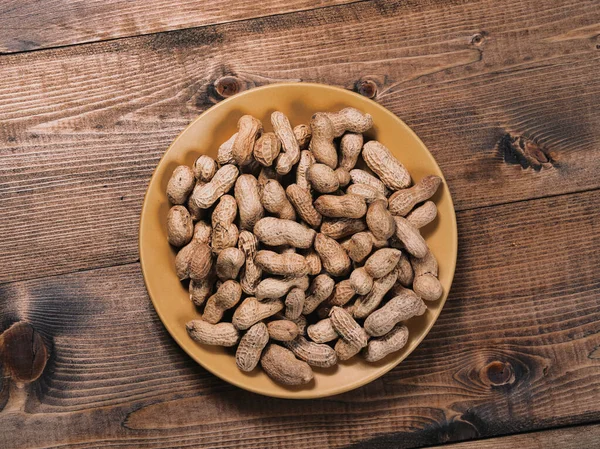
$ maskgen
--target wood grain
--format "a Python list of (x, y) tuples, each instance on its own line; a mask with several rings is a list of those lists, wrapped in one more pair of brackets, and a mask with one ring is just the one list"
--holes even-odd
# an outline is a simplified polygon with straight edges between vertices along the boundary
[(277, 14), (284, 14), (331, 5), (349, 3), (353, 0), (334, 0), (330, 1), (316, 0), (272, 0), (257, 2), (245, 0), (233, 2), (224, 0), (211, 1), (203, 0), (112, 0), (108, 1), (92, 0), (83, 1), (53, 0), (46, 0), (42, 3), (32, 0), (11, 0), (0, 5), (0, 53), (22, 52), (52, 47), (62, 46), (155, 33), (236, 21)]
[[(515, 448), (538, 449), (571, 449), (592, 448), (597, 447), (600, 437), (600, 425), (596, 424), (565, 428), (525, 434), (508, 436), (483, 440), (445, 445), (443, 449), (496, 449)], [(375, 446), (372, 449), (380, 449)]]
[(483, 0), (476, 2), (367, 2), (280, 16), (88, 45), (0, 57), (0, 283), (137, 261), (138, 220), (143, 196), (150, 175), (168, 144), (194, 117), (221, 98), (220, 94), (284, 80), (317, 81), (362, 90), (404, 119), (428, 145), (445, 174), (458, 210), (590, 189), (600, 188), (600, 111), (597, 107), (600, 82), (597, 72), (600, 56), (592, 36), (600, 17), (595, 1)]
[[(19, 320), (31, 323), (52, 351), (43, 375), (34, 383), (35, 390), (18, 411), (0, 412), (0, 447), (147, 447), (342, 448), (407, 448), (600, 420), (600, 232), (600, 199), (594, 191), (460, 212), (458, 218), (461, 243), (456, 275), (450, 298), (430, 334), (410, 357), (384, 377), (360, 389), (328, 399), (301, 401), (271, 399), (242, 391), (215, 378), (190, 360), (169, 337), (148, 301), (138, 263), (22, 282), (0, 285), (0, 330)], [(4, 386), (0, 398), (8, 396)]]

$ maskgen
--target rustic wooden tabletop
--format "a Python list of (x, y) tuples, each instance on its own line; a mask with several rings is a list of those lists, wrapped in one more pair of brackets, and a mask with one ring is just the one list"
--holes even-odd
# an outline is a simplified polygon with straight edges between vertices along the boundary
[[(407, 448), (449, 443), (449, 448), (600, 448), (600, 65), (600, 4), (598, 0), (481, 0), (337, 1), (281, 0), (247, 1), (159, 0), (67, 1), (0, 0), (0, 332), (3, 375), (0, 379), (0, 448), (92, 447)], [(456, 275), (449, 300), (431, 333), (408, 359), (384, 377), (360, 389), (332, 398), (308, 401), (277, 400), (248, 393), (224, 383), (193, 362), (167, 334), (148, 299), (139, 266), (137, 240), (139, 215), (148, 179), (168, 145), (194, 117), (223, 98), (258, 85), (294, 80), (320, 82), (355, 90), (390, 109), (414, 129), (434, 155), (445, 174), (457, 208), (460, 248)]]

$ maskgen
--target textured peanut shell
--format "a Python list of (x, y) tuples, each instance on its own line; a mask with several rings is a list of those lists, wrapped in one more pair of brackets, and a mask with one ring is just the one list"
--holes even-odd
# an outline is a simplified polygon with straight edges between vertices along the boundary
[(186, 324), (187, 331), (191, 338), (200, 343), (208, 345), (226, 346), (227, 347), (235, 346), (239, 340), (239, 331), (230, 323), (225, 323), (212, 324), (202, 320), (192, 320)]
[(172, 204), (177, 205), (185, 204), (195, 185), (195, 180), (193, 171), (187, 166), (183, 165), (176, 167), (168, 183), (166, 193), (169, 200)]
[(324, 269), (333, 276), (344, 276), (349, 273), (351, 265), (350, 259), (345, 251), (338, 242), (323, 234), (319, 233), (315, 238), (314, 245), (315, 250), (319, 255)]
[(313, 248), (310, 248), (304, 252), (305, 259), (308, 266), (308, 274), (312, 276), (316, 276), (320, 273), (322, 269), (322, 265), (321, 260), (319, 256)]
[(368, 336), (364, 330), (347, 311), (340, 307), (333, 307), (330, 313), (331, 322), (335, 330), (347, 343), (360, 349), (367, 345)]
[(295, 356), (313, 366), (325, 368), (331, 367), (337, 363), (337, 356), (334, 350), (330, 347), (328, 345), (311, 342), (302, 336), (298, 336), (295, 340), (288, 342), (284, 342), (285, 346), (293, 352)]
[(364, 329), (370, 335), (375, 337), (382, 336), (390, 332), (397, 323), (408, 320), (414, 316), (422, 315), (428, 309), (423, 301), (414, 293), (408, 291), (403, 295), (394, 297), (379, 309), (369, 315), (364, 322)]
[(276, 111), (271, 114), (271, 121), (275, 135), (277, 136), (281, 143), (283, 153), (278, 158), (276, 164), (276, 170), (278, 174), (283, 175), (289, 173), (294, 165), (299, 162), (300, 154), (300, 149), (299, 145), (288, 118), (281, 112)]
[(277, 180), (272, 179), (266, 182), (262, 190), (261, 198), (262, 204), (267, 211), (275, 215), (279, 218), (293, 221), (296, 220), (296, 214), (294, 208), (288, 199), (285, 191), (281, 185)]
[(322, 195), (314, 201), (314, 207), (321, 215), (332, 218), (354, 218), (356, 219), (365, 216), (367, 210), (367, 206), (364, 199), (360, 196), (351, 194), (347, 194), (343, 195)]
[(414, 275), (413, 269), (409, 260), (406, 254), (402, 253), (401, 257), (396, 267), (397, 280), (402, 286), (406, 287), (410, 287), (413, 283)]
[(279, 155), (281, 150), (281, 143), (275, 134), (276, 133), (269, 132), (263, 134), (256, 142), (254, 145), (253, 154), (257, 162), (263, 166), (272, 166), (273, 163)]
[(425, 256), (429, 250), (425, 241), (417, 229), (413, 226), (404, 218), (399, 216), (395, 216), (394, 220), (396, 224), (395, 236), (403, 245), (407, 252), (416, 257), (420, 258)]
[(312, 136), (309, 147), (317, 162), (324, 164), (330, 167), (332, 170), (336, 168), (338, 159), (337, 151), (334, 145), (333, 140), (335, 136), (333, 124), (326, 113), (317, 113), (312, 116), (310, 124), (312, 132)]
[(383, 200), (387, 207), (387, 198), (379, 191), (375, 188), (369, 185), (365, 184), (352, 184), (346, 189), (346, 193), (361, 196), (365, 201), (368, 204), (378, 200)]
[(212, 239), (211, 246), (214, 253), (217, 254), (222, 250), (228, 247), (236, 246), (239, 233), (237, 226), (233, 222), (237, 215), (237, 203), (234, 197), (230, 195), (223, 195), (214, 210), (212, 216)]
[(378, 200), (369, 205), (366, 215), (366, 222), (370, 231), (377, 240), (387, 240), (394, 235), (395, 229), (395, 222), (391, 214), (387, 208), (387, 202), (382, 200)]
[(392, 272), (381, 278), (374, 281), (372, 290), (365, 296), (359, 297), (355, 302), (355, 307), (353, 313), (354, 317), (361, 319), (370, 315), (381, 303), (385, 295), (394, 285), (397, 279), (396, 271), (392, 271)]
[(353, 357), (360, 352), (361, 348), (360, 346), (354, 345), (341, 338), (336, 341), (334, 348), (335, 351), (339, 360), (343, 361), (348, 360)]
[(203, 243), (210, 245), (211, 242), (212, 226), (205, 221), (202, 220), (197, 222), (194, 226), (193, 240), (196, 240)]
[(413, 256), (410, 257), (410, 263), (413, 269), (415, 276), (420, 276), (426, 274), (430, 274), (436, 277), (438, 276), (438, 264), (437, 260), (431, 251), (428, 251), (425, 256), (421, 258), (417, 258)]
[(198, 208), (205, 209), (210, 207), (220, 198), (232, 188), (238, 176), (239, 172), (236, 166), (228, 164), (223, 166), (216, 172), (211, 181), (195, 189), (191, 196), (192, 200)]
[(213, 288), (215, 283), (215, 279), (214, 275), (209, 274), (206, 278), (198, 281), (190, 280), (189, 287), (189, 296), (191, 301), (198, 307), (202, 306), (211, 295), (213, 291)]
[(363, 133), (370, 129), (373, 125), (373, 120), (370, 114), (363, 113), (357, 109), (351, 107), (347, 107), (336, 113), (325, 113), (332, 123), (333, 127), (334, 137), (339, 137), (346, 131), (354, 133)]
[(197, 247), (197, 241), (193, 240), (178, 251), (175, 260), (175, 265), (176, 273), (180, 281), (189, 278), (189, 271), (193, 253)]
[(307, 320), (305, 316), (301, 314), (298, 318), (294, 319), (289, 319), (292, 321), (297, 325), (299, 333), (299, 335), (306, 336), (307, 332), (307, 324), (308, 326)]
[(305, 315), (312, 313), (316, 308), (332, 294), (335, 284), (334, 280), (322, 273), (314, 278), (310, 286), (305, 299), (302, 313)]
[[(188, 198), (185, 204), (189, 212), (191, 217), (194, 222), (205, 219), (208, 214), (208, 210), (197, 207), (195, 203), (192, 199), (193, 192)], [(207, 183), (199, 181), (196, 182), (194, 189), (198, 189)]]
[(254, 145), (259, 136), (262, 131), (262, 123), (257, 119), (249, 115), (243, 115), (238, 122), (238, 132), (232, 146), (232, 153), (237, 165), (241, 166), (246, 165), (252, 160), (252, 157)]
[(184, 206), (176, 205), (169, 210), (167, 217), (167, 237), (168, 241), (172, 246), (181, 247), (189, 243), (193, 235), (193, 222), (189, 213)]
[(267, 326), (269, 337), (274, 340), (281, 341), (289, 341), (294, 340), (298, 336), (299, 332), (298, 327), (293, 321), (289, 320), (276, 320), (268, 323)]
[(245, 257), (243, 251), (235, 247), (230, 247), (222, 250), (219, 254), (216, 261), (216, 273), (219, 279), (223, 280), (236, 279), (245, 261)]
[(310, 166), (308, 170), (308, 180), (315, 191), (322, 193), (331, 193), (337, 191), (339, 187), (339, 180), (333, 169), (325, 164), (319, 163), (315, 163)]
[(436, 218), (437, 214), (437, 208), (435, 204), (431, 201), (426, 201), (424, 204), (416, 208), (406, 216), (407, 221), (411, 224), (418, 229), (423, 227), (432, 222)]
[(259, 191), (261, 192), (261, 196), (266, 183), (270, 180), (278, 180), (278, 176), (273, 167), (262, 167), (257, 178), (259, 187)]
[(239, 369), (245, 372), (250, 372), (257, 366), (260, 360), (262, 352), (269, 340), (269, 334), (267, 330), (267, 326), (262, 322), (254, 325), (244, 334), (240, 341), (236, 351), (236, 363)]
[(308, 266), (305, 259), (302, 255), (294, 253), (280, 254), (272, 251), (262, 250), (257, 252), (255, 259), (256, 264), (265, 272), (277, 275), (285, 276), (298, 277), (305, 276), (308, 272)]
[(283, 304), (281, 301), (274, 299), (260, 302), (254, 297), (248, 297), (242, 301), (233, 314), (232, 323), (238, 329), (243, 330), (247, 329), (256, 323), (275, 314), (283, 309)]
[(355, 166), (362, 148), (364, 139), (362, 134), (358, 133), (345, 133), (342, 137), (340, 141), (339, 167), (348, 171), (352, 170)]
[(350, 275), (349, 281), (351, 286), (356, 294), (362, 295), (366, 295), (372, 290), (374, 282), (374, 278), (369, 275), (364, 267), (359, 267), (354, 270)]
[(342, 168), (338, 168), (334, 170), (334, 172), (338, 180), (338, 182), (340, 187), (344, 187), (348, 185), (351, 181), (351, 179), (348, 171)]
[(353, 184), (361, 185), (367, 185), (375, 189), (385, 197), (388, 192), (386, 187), (382, 181), (375, 176), (368, 172), (364, 170), (360, 169), (354, 169), (349, 172)]
[(410, 186), (411, 180), (410, 175), (403, 165), (398, 161), (386, 147), (379, 142), (375, 141), (369, 141), (363, 147), (362, 154), (363, 158), (370, 169), (379, 176), (380, 180), (389, 188), (392, 190), (404, 189)]
[(303, 308), (305, 299), (305, 290), (296, 287), (291, 289), (286, 296), (285, 303), (285, 317), (292, 320), (299, 318), (302, 313)]
[(346, 304), (353, 298), (356, 293), (354, 288), (350, 279), (346, 279), (339, 282), (335, 285), (334, 290), (328, 302), (333, 306), (342, 306)]
[(394, 270), (401, 257), (401, 251), (393, 248), (383, 248), (374, 252), (366, 261), (364, 267), (366, 271), (372, 278), (377, 279), (382, 277)]
[(264, 215), (264, 210), (262, 204), (257, 181), (255, 177), (248, 174), (240, 175), (235, 184), (234, 193), (239, 212), (240, 222), (240, 228), (246, 230), (252, 231), (255, 225)]
[(243, 231), (239, 233), (238, 246), (243, 252), (245, 257), (245, 262), (240, 275), (240, 284), (244, 292), (249, 295), (254, 295), (257, 287), (262, 277), (262, 270), (255, 262), (255, 258), (257, 250), (258, 242), (257, 238), (250, 231)]
[(413, 282), (413, 289), (415, 293), (425, 301), (436, 301), (442, 296), (443, 292), (443, 288), (439, 280), (434, 276), (430, 274), (424, 274), (419, 276), (416, 276)]
[[(373, 248), (378, 249), (380, 249), (386, 247), (391, 246), (390, 244), (391, 238), (389, 241), (384, 239), (385, 240), (377, 239), (369, 230), (368, 233), (370, 235), (373, 246)], [(395, 234), (392, 238), (393, 239), (395, 238)]]
[(315, 159), (311, 151), (302, 150), (301, 152), (300, 159), (296, 168), (296, 184), (300, 187), (310, 192), (312, 188), (308, 179), (308, 171), (311, 165), (315, 164)]
[(258, 221), (254, 228), (254, 233), (259, 240), (263, 243), (270, 246), (279, 246), (283, 245), (292, 246), (298, 248), (308, 248), (312, 246), (316, 233), (315, 231), (299, 223), (289, 220), (285, 220), (272, 217), (266, 217)]
[(411, 211), (416, 204), (427, 200), (433, 196), (441, 184), (441, 178), (434, 175), (427, 175), (412, 187), (408, 189), (397, 191), (389, 198), (389, 211), (394, 215), (406, 216)]
[(236, 132), (226, 141), (219, 147), (217, 154), (217, 161), (219, 166), (223, 166), (227, 164), (235, 164), (235, 159), (233, 155), (233, 144), (239, 134)]
[(256, 298), (261, 301), (268, 299), (282, 298), (293, 288), (300, 288), (304, 290), (308, 289), (309, 281), (307, 276), (300, 277), (279, 279), (273, 278), (267, 278), (262, 280), (257, 287), (256, 292)]
[(310, 126), (302, 124), (303, 125), (298, 125), (294, 126), (294, 136), (301, 150), (306, 150), (312, 136), (312, 132)]
[(357, 263), (362, 263), (371, 252), (373, 245), (372, 239), (370, 234), (365, 232), (360, 232), (355, 234), (349, 239), (343, 242), (342, 241), (342, 246), (346, 251), (352, 260)]
[(266, 374), (277, 383), (285, 385), (302, 385), (311, 382), (313, 378), (313, 372), (309, 365), (305, 362), (297, 359), (291, 351), (278, 345), (273, 344), (269, 344), (263, 353), (261, 360), (261, 365)]
[(307, 326), (307, 332), (310, 339), (316, 343), (322, 344), (339, 338), (338, 334), (335, 330), (331, 322), (331, 318), (325, 318), (312, 325)]
[(209, 156), (205, 155), (202, 155), (195, 160), (193, 167), (193, 173), (196, 179), (201, 182), (206, 183), (211, 181), (217, 170), (217, 164), (215, 160)]
[(212, 253), (210, 248), (206, 243), (197, 242), (191, 257), (189, 268), (189, 277), (194, 280), (201, 280), (206, 278), (210, 273), (213, 263)]
[(306, 222), (310, 227), (315, 228), (321, 225), (322, 218), (321, 214), (314, 208), (311, 195), (308, 190), (303, 189), (296, 184), (292, 184), (287, 187), (286, 192), (290, 202), (302, 220)]
[(220, 285), (216, 293), (207, 300), (202, 318), (203, 320), (212, 324), (215, 324), (221, 320), (223, 315), (224, 311), (230, 309), (236, 305), (241, 298), (242, 291), (239, 283), (233, 280), (227, 280)]
[(329, 237), (337, 240), (357, 233), (366, 230), (367, 227), (365, 221), (361, 219), (347, 218), (325, 218), (322, 223), (320, 232)]
[(368, 345), (363, 354), (366, 361), (371, 362), (375, 362), (381, 360), (389, 354), (396, 352), (403, 348), (407, 344), (409, 333), (408, 329), (405, 325), (398, 324), (389, 332), (382, 337), (376, 338), (369, 341)]

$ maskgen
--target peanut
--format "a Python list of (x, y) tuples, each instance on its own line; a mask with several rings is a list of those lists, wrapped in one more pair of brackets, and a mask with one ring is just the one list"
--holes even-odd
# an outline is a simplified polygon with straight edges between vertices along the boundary
[(363, 231), (367, 228), (366, 224), (362, 219), (344, 218), (336, 218), (334, 219), (324, 219), (322, 223), (320, 232), (327, 236), (334, 239), (340, 239), (357, 233)]
[(393, 217), (387, 208), (386, 201), (378, 200), (369, 205), (366, 215), (366, 222), (369, 229), (375, 238), (379, 240), (387, 240), (394, 235), (395, 229), (395, 222)]
[(189, 287), (189, 295), (190, 299), (195, 305), (199, 307), (203, 305), (207, 299), (211, 296), (215, 282), (215, 276), (210, 273), (205, 279), (194, 281), (196, 280), (190, 280)]
[(406, 294), (395, 297), (391, 299), (383, 306), (369, 315), (364, 322), (364, 329), (370, 335), (376, 337), (382, 336), (390, 332), (397, 323), (407, 320), (414, 316), (418, 316), (424, 314), (427, 308), (422, 300), (408, 289)]
[(387, 199), (380, 191), (373, 187), (369, 185), (365, 184), (352, 184), (346, 189), (346, 193), (350, 194), (354, 194), (360, 196), (364, 199), (367, 204), (369, 204), (377, 200), (381, 200), (385, 202), (387, 207)]
[(218, 255), (220, 251), (228, 247), (236, 246), (239, 234), (237, 226), (233, 223), (237, 215), (237, 203), (234, 197), (227, 195), (222, 195), (212, 214), (212, 242), (211, 244), (213, 252)]
[(306, 290), (308, 287), (309, 281), (307, 276), (302, 277), (286, 278), (282, 279), (268, 278), (262, 280), (257, 287), (256, 292), (256, 298), (261, 301), (267, 299), (275, 299), (284, 297), (292, 288), (297, 287)]
[(350, 183), (351, 179), (348, 171), (342, 168), (338, 168), (334, 170), (334, 172), (338, 180), (339, 186), (342, 187), (346, 186)]
[(278, 180), (278, 176), (273, 167), (263, 167), (260, 171), (258, 177), (257, 177), (259, 189), (262, 195), (263, 190), (266, 184), (269, 180)]
[(312, 132), (312, 138), (309, 145), (309, 149), (313, 154), (317, 162), (324, 164), (330, 167), (332, 170), (336, 168), (338, 159), (336, 149), (333, 142), (335, 136), (333, 124), (329, 118), (325, 113), (317, 113), (312, 116), (310, 124)]
[(294, 127), (293, 132), (296, 139), (301, 150), (306, 150), (308, 147), (312, 136), (312, 132), (309, 126), (304, 124), (301, 124)]
[(177, 167), (176, 167), (168, 183), (166, 193), (170, 202), (175, 205), (180, 205), (185, 204), (195, 185), (194, 173), (188, 166), (182, 165)]
[(228, 164), (223, 166), (216, 172), (211, 181), (194, 189), (191, 199), (194, 202), (195, 206), (201, 209), (207, 209), (212, 206), (215, 202), (232, 188), (238, 176), (239, 172), (236, 166)]
[(304, 252), (305, 259), (309, 269), (308, 274), (312, 276), (316, 276), (320, 273), (322, 269), (322, 265), (321, 260), (319, 256), (312, 247)]
[(233, 155), (233, 144), (237, 137), (239, 133), (235, 133), (226, 141), (219, 147), (217, 155), (217, 162), (219, 166), (223, 166), (229, 164), (235, 164), (235, 159)]
[(380, 360), (389, 354), (398, 351), (404, 347), (408, 340), (409, 333), (407, 327), (403, 325), (397, 324), (393, 329), (382, 337), (373, 339), (369, 342), (364, 354), (365, 360), (369, 362), (375, 362)]
[(335, 283), (330, 277), (324, 274), (322, 274), (315, 277), (311, 284), (304, 302), (302, 314), (307, 315), (311, 313), (332, 294)]
[(342, 241), (342, 246), (346, 251), (352, 260), (357, 263), (362, 263), (365, 259), (371, 252), (373, 246), (372, 239), (370, 234), (366, 232), (360, 232), (355, 234), (349, 239), (343, 242)]
[(321, 163), (315, 163), (310, 166), (308, 170), (308, 179), (311, 185), (317, 192), (324, 193), (331, 193), (337, 191), (339, 187), (339, 181), (333, 169), (326, 165)]
[(409, 260), (406, 254), (402, 253), (399, 261), (396, 267), (397, 280), (401, 285), (405, 287), (409, 287), (412, 285), (414, 277), (413, 269)]
[(335, 330), (333, 326), (330, 318), (326, 318), (319, 321), (315, 324), (308, 326), (307, 331), (309, 337), (316, 343), (322, 344), (339, 338), (338, 334)]
[(245, 261), (245, 256), (243, 251), (234, 247), (230, 247), (222, 250), (217, 257), (216, 266), (216, 273), (219, 279), (223, 281), (231, 279), (236, 279)]
[(387, 196), (388, 192), (386, 187), (382, 181), (368, 172), (364, 170), (358, 169), (354, 169), (349, 172), (353, 184), (358, 185), (367, 185), (377, 190), (383, 197)]
[(294, 165), (299, 162), (300, 154), (300, 148), (288, 119), (284, 114), (278, 111), (274, 111), (271, 116), (271, 121), (274, 132), (281, 142), (283, 152), (278, 158), (276, 164), (276, 170), (278, 174), (283, 175), (289, 173)]
[(278, 345), (273, 344), (269, 344), (261, 357), (261, 365), (267, 375), (278, 383), (285, 385), (302, 385), (311, 382), (313, 378), (313, 372), (309, 365), (305, 362), (297, 359), (291, 351)]
[(286, 245), (298, 248), (308, 248), (312, 245), (315, 238), (316, 232), (299, 223), (289, 220), (285, 220), (272, 217), (266, 217), (258, 221), (254, 228), (254, 233), (259, 240), (265, 244), (271, 246), (275, 246)]
[(366, 215), (367, 210), (367, 206), (363, 198), (357, 195), (350, 194), (340, 195), (341, 196), (331, 195), (321, 195), (314, 203), (314, 207), (321, 215), (332, 218), (360, 218)]
[(361, 348), (357, 345), (353, 345), (345, 340), (341, 338), (336, 341), (334, 349), (339, 360), (343, 361), (347, 360), (351, 358), (360, 352)]
[(287, 196), (300, 217), (303, 220), (311, 227), (315, 228), (321, 225), (322, 219), (322, 215), (313, 207), (312, 197), (309, 191), (302, 188), (295, 184), (290, 184), (286, 190)]
[(260, 302), (254, 297), (248, 297), (238, 306), (233, 315), (232, 322), (235, 328), (242, 330), (247, 329), (256, 323), (275, 314), (284, 308), (282, 302), (276, 299)]
[(271, 132), (269, 132), (262, 135), (255, 143), (253, 151), (254, 157), (258, 163), (264, 166), (272, 166), (273, 163), (280, 154), (281, 147), (281, 143), (275, 134)]
[(416, 204), (427, 200), (433, 196), (441, 184), (441, 178), (434, 175), (430, 175), (425, 177), (410, 188), (396, 192), (389, 198), (389, 211), (394, 215), (406, 216), (411, 211)]
[(246, 165), (252, 160), (253, 149), (256, 141), (262, 132), (262, 123), (257, 119), (249, 115), (243, 115), (238, 122), (238, 131), (237, 136), (232, 145), (232, 153), (237, 165), (241, 166)]
[(335, 285), (333, 293), (330, 298), (328, 302), (333, 306), (342, 306), (346, 304), (353, 298), (356, 293), (354, 288), (350, 279), (346, 279), (339, 282)]
[(261, 201), (262, 199), (262, 204), (267, 211), (275, 215), (279, 218), (292, 221), (296, 219), (296, 214), (294, 208), (288, 199), (285, 191), (281, 185), (277, 180), (271, 179), (266, 182), (262, 190)]
[(438, 275), (438, 265), (437, 261), (432, 253), (429, 250), (425, 256), (420, 259), (411, 257), (411, 262), (414, 272), (413, 288), (414, 292), (424, 300), (429, 301), (434, 301), (439, 299), (443, 294), (443, 289), (441, 284), (437, 277)]
[(189, 278), (189, 271), (192, 258), (193, 254), (197, 247), (197, 240), (193, 240), (178, 251), (175, 259), (175, 263), (176, 273), (180, 281)]
[(351, 286), (357, 294), (362, 295), (366, 295), (373, 289), (374, 279), (369, 275), (364, 267), (360, 267), (355, 269), (351, 274), (349, 280)]
[(323, 234), (319, 233), (315, 238), (314, 245), (315, 250), (319, 255), (325, 270), (333, 276), (343, 276), (349, 273), (351, 262), (347, 254), (338, 242)]
[(245, 262), (241, 272), (240, 280), (240, 284), (244, 292), (249, 295), (254, 295), (257, 287), (262, 277), (262, 271), (255, 262), (255, 258), (257, 250), (258, 241), (254, 235), (248, 231), (243, 231), (239, 233), (238, 244), (238, 248), (243, 251), (245, 258)]
[(187, 331), (191, 338), (202, 344), (223, 346), (230, 347), (236, 345), (239, 340), (239, 331), (230, 323), (224, 323), (212, 324), (202, 320), (192, 320), (186, 324)]
[(381, 278), (391, 272), (397, 265), (401, 256), (401, 251), (391, 248), (383, 248), (374, 252), (366, 261), (364, 267), (369, 276), (375, 279)]
[(240, 228), (251, 231), (258, 220), (264, 216), (264, 210), (261, 201), (257, 180), (253, 175), (244, 174), (239, 176), (235, 184), (234, 193), (238, 208), (240, 217)]
[(209, 274), (212, 268), (213, 262), (210, 246), (198, 241), (195, 245), (195, 248), (192, 254), (189, 267), (189, 277), (194, 280), (201, 280), (206, 278)]
[(297, 167), (296, 176), (296, 184), (300, 187), (310, 192), (312, 188), (308, 179), (308, 172), (311, 166), (315, 163), (315, 159), (311, 151), (302, 150), (301, 153), (299, 162)]
[[(188, 197), (186, 202), (186, 206), (189, 212), (191, 217), (194, 222), (200, 220), (204, 219), (206, 216), (208, 211), (206, 209), (202, 209), (196, 206), (196, 205), (192, 199), (193, 194)], [(201, 181), (196, 181), (194, 189), (199, 188), (206, 183)]]
[(245, 372), (250, 372), (257, 366), (260, 360), (262, 351), (268, 343), (269, 339), (269, 334), (266, 326), (263, 322), (253, 325), (240, 340), (236, 353), (236, 363), (239, 369)]
[(297, 337), (299, 332), (298, 327), (293, 321), (287, 320), (277, 320), (267, 323), (268, 334), (271, 339), (279, 341), (289, 341), (293, 340)]
[(240, 285), (235, 281), (231, 280), (227, 280), (218, 288), (217, 292), (208, 299), (202, 317), (203, 320), (212, 324), (218, 323), (221, 319), (225, 311), (235, 306), (240, 300), (242, 292)]
[(415, 209), (406, 216), (407, 221), (411, 224), (418, 229), (423, 227), (432, 222), (436, 218), (437, 214), (437, 208), (435, 204), (431, 201), (426, 201), (424, 204)]
[(299, 333), (299, 335), (306, 336), (307, 326), (307, 320), (305, 316), (301, 314), (298, 318), (294, 319), (289, 319), (292, 321), (297, 325)]
[[(368, 233), (371, 239), (373, 246), (373, 248), (378, 249), (379, 249), (390, 246), (388, 240), (385, 240), (377, 239), (370, 231), (366, 233)], [(392, 239), (395, 239), (395, 236), (392, 236)]]
[(291, 288), (286, 297), (285, 304), (285, 317), (291, 320), (297, 320), (301, 315), (304, 304), (305, 298), (305, 292), (300, 288)]
[(405, 218), (398, 216), (394, 216), (394, 220), (396, 224), (395, 236), (400, 241), (401, 241), (407, 252), (416, 257), (421, 258), (425, 256), (429, 250), (425, 241), (417, 229), (408, 222)]
[(305, 259), (302, 255), (294, 253), (284, 254), (279, 254), (272, 251), (262, 250), (257, 252), (255, 259), (256, 264), (265, 272), (277, 275), (296, 277), (300, 277), (306, 275), (308, 272), (308, 266)]
[(189, 243), (193, 235), (193, 223), (190, 214), (184, 206), (176, 205), (171, 208), (167, 216), (167, 237), (168, 241), (172, 246), (181, 247)]
[(193, 173), (196, 179), (201, 182), (206, 183), (211, 181), (217, 170), (217, 164), (215, 160), (209, 156), (205, 155), (202, 155), (195, 160), (193, 167)]
[(311, 342), (302, 336), (298, 336), (295, 340), (289, 342), (285, 342), (285, 346), (289, 348), (293, 352), (295, 356), (313, 366), (327, 368), (337, 364), (337, 356), (334, 350), (330, 347), (328, 345)]
[(355, 108), (347, 107), (336, 113), (326, 113), (326, 115), (330, 120), (333, 126), (334, 137), (339, 137), (346, 131), (354, 133), (364, 133), (373, 126), (373, 121), (370, 114), (364, 114)]
[(368, 336), (364, 330), (347, 311), (340, 307), (333, 307), (330, 313), (331, 322), (335, 330), (341, 337), (344, 340), (351, 345), (361, 349), (367, 345)]
[(203, 221), (198, 221), (194, 226), (193, 240), (197, 240), (210, 246), (211, 241), (212, 227), (207, 222)]
[(364, 139), (362, 134), (358, 133), (347, 133), (342, 136), (340, 143), (339, 167), (348, 171), (352, 170), (355, 166), (362, 149)]
[(362, 155), (367, 165), (372, 171), (378, 175), (381, 180), (389, 189), (394, 190), (404, 189), (410, 186), (411, 182), (410, 175), (403, 165), (392, 155), (388, 148), (377, 141), (370, 141), (363, 146)]
[(392, 272), (381, 278), (374, 281), (372, 290), (365, 296), (362, 296), (357, 299), (355, 303), (355, 308), (353, 312), (354, 316), (355, 317), (360, 319), (365, 318), (371, 314), (381, 303), (385, 295), (394, 285), (397, 279), (396, 271), (392, 271)]

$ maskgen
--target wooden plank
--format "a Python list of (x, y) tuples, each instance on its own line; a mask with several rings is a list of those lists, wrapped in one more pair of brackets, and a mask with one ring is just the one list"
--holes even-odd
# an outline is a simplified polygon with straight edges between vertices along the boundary
[[(276, 17), (55, 50), (0, 56), (0, 283), (137, 261), (137, 230), (142, 199), (150, 174), (170, 142), (194, 117), (219, 99), (217, 88), (243, 89), (280, 80), (318, 81), (351, 88), (358, 83), (364, 93), (376, 93), (375, 99), (407, 121), (426, 143), (442, 167), (459, 210), (600, 187), (600, 111), (596, 106), (600, 85), (597, 69), (600, 57), (592, 38), (600, 17), (595, 1), (481, 0), (477, 2), (363, 3)], [(509, 144), (506, 136), (524, 139), (525, 151)], [(552, 162), (541, 163), (546, 154)]]
[(0, 330), (17, 321), (28, 321), (47, 342), (51, 356), (41, 378), (33, 384), (29, 398), (6, 399), (8, 376), (0, 396), (0, 409), (6, 401), (12, 406), (0, 413), (0, 447), (23, 448), (34, 447), (200, 447), (289, 448), (304, 447), (405, 448), (596, 421), (600, 420), (600, 240), (598, 236), (600, 199), (595, 191), (461, 212), (457, 215), (462, 238), (455, 282), (449, 299), (437, 323), (422, 344), (401, 365), (370, 385), (332, 398), (309, 401), (278, 400), (247, 393), (218, 380), (191, 361), (168, 336), (147, 298), (138, 264), (0, 285)]
[(318, 0), (271, 0), (256, 2), (245, 0), (233, 2), (225, 0), (210, 1), (204, 0), (136, 0), (86, 1), (48, 0), (42, 4), (34, 0), (11, 0), (0, 5), (0, 54), (5, 53), (22, 52), (47, 48), (114, 39), (250, 19), (264, 16), (284, 14), (328, 6), (350, 3), (354, 0), (334, 0), (330, 1)]
[[(592, 448), (597, 447), (600, 437), (600, 425), (596, 424), (565, 428), (525, 434), (508, 436), (483, 440), (445, 445), (443, 449), (496, 449), (515, 448), (540, 449), (571, 449)], [(378, 449), (375, 445), (373, 449)]]

